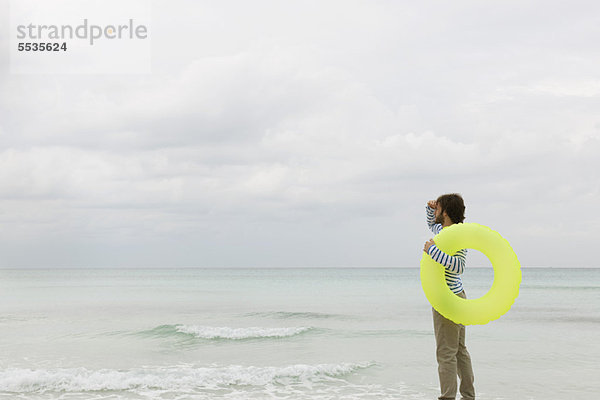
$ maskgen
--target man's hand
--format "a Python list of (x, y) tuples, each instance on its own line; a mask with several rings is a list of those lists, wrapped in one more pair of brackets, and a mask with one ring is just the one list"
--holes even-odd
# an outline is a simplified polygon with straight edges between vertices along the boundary
[(423, 251), (427, 253), (430, 247), (435, 244), (435, 243), (433, 239), (428, 240), (430, 241), (425, 242), (424, 248)]
[(437, 204), (436, 200), (432, 200), (428, 201), (427, 205), (431, 208), (435, 210), (437, 206)]

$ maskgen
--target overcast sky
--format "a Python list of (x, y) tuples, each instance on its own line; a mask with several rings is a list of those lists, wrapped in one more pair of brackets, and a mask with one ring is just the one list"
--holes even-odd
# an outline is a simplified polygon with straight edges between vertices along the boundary
[(152, 73), (127, 75), (12, 74), (8, 67), (8, 1), (2, 0), (2, 57), (0, 76), (0, 267), (225, 267), (418, 266), (424, 242), (432, 236), (425, 225), (425, 203), (443, 193), (458, 192), (466, 199), (466, 222), (478, 222), (498, 231), (511, 243), (523, 266), (598, 266), (596, 231), (600, 223), (600, 3), (593, 1), (479, 1), (431, 2), (319, 0), (153, 1), (151, 27)]

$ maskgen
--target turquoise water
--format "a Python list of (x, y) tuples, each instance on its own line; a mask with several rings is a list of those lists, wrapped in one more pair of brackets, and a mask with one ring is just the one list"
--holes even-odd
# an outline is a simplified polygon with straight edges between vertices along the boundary
[[(0, 270), (0, 398), (20, 399), (435, 399), (439, 393), (431, 310), (420, 286), (419, 269), (244, 269)], [(478, 399), (566, 399), (593, 397), (600, 391), (597, 374), (600, 369), (598, 331), (600, 327), (600, 269), (524, 269), (520, 295), (512, 309), (500, 319), (483, 326), (467, 326), (467, 346), (472, 356)], [(485, 294), (494, 276), (490, 268), (466, 270), (463, 281), (469, 299)]]

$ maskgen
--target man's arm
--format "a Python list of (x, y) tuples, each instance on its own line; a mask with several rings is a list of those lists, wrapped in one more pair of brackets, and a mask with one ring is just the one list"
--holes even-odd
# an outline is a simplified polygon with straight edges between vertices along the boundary
[(457, 252), (454, 256), (449, 255), (441, 251), (434, 243), (428, 248), (427, 252), (432, 258), (435, 261), (443, 265), (447, 270), (461, 275), (464, 271), (466, 256), (467, 249), (462, 249)]
[(434, 234), (438, 234), (441, 230), (442, 229), (442, 225), (438, 223), (437, 225), (435, 222), (435, 209), (433, 208), (428, 204), (426, 207), (427, 224), (430, 229)]

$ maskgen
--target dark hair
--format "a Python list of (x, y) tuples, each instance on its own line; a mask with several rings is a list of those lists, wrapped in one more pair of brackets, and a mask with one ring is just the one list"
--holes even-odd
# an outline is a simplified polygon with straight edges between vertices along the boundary
[(465, 207), (463, 199), (460, 194), (456, 193), (451, 194), (445, 194), (440, 196), (436, 201), (441, 208), (442, 213), (445, 211), (453, 223), (461, 223), (465, 219), (464, 215)]

